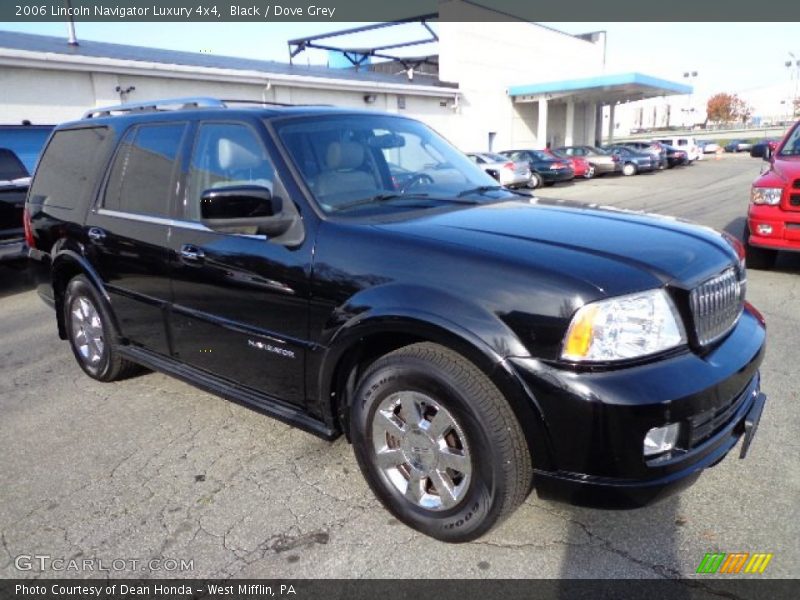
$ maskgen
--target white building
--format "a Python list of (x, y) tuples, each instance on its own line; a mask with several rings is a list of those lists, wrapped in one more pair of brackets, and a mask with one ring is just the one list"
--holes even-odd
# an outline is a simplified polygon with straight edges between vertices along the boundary
[[(408, 77), (406, 73), (379, 72), (381, 68), (335, 69), (87, 41), (70, 46), (66, 39), (0, 31), (0, 104), (3, 123), (54, 123), (79, 118), (87, 109), (124, 102), (188, 96), (204, 96), (292, 103), (322, 103), (403, 113), (427, 122), (464, 150), (478, 150), (594, 143), (601, 138), (602, 107), (639, 99), (690, 91), (689, 87), (635, 73), (616, 75), (605, 73), (605, 33), (599, 32), (576, 36), (524, 21), (498, 21), (496, 13), (459, 0), (441, 0), (438, 15), (438, 68), (433, 75)], [(477, 22), (452, 22), (470, 16)]]

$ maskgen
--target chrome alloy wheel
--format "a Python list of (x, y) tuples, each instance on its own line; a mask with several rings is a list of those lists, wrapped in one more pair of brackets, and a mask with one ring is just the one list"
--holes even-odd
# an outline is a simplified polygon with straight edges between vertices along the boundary
[(463, 499), (469, 486), (472, 469), (472, 464), (465, 435), (454, 417), (436, 401), (422, 392), (402, 391), (390, 395), (381, 402), (373, 417), (372, 428), (372, 437), (377, 466), (396, 489), (408, 500), (417, 506), (433, 511), (446, 510), (455, 506)]
[(84, 296), (79, 296), (72, 306), (71, 317), (71, 328), (73, 341), (82, 359), (86, 364), (95, 365), (102, 359), (104, 348), (104, 335), (100, 315), (90, 300)]

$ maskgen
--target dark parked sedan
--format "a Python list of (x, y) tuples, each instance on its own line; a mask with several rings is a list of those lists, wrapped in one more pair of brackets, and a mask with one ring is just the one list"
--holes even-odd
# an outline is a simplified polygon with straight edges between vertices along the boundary
[(575, 178), (575, 173), (569, 161), (556, 158), (540, 150), (522, 149), (524, 150), (508, 150), (500, 153), (515, 162), (528, 162), (531, 170), (531, 180), (530, 187), (535, 188), (541, 185), (551, 185), (557, 182), (569, 181)]
[(657, 168), (658, 161), (652, 155), (623, 146), (603, 148), (612, 154), (619, 156), (622, 164), (622, 173), (627, 176), (634, 175), (641, 172), (650, 172)]
[(742, 140), (733, 140), (725, 145), (724, 148), (725, 152), (734, 153), (751, 150), (752, 144), (746, 141)]
[(656, 164), (656, 168), (660, 169), (664, 169), (668, 167), (667, 154), (665, 145), (660, 142), (638, 141), (630, 141), (628, 142), (612, 144), (608, 147), (627, 147), (637, 152), (649, 154), (654, 157)]
[(688, 156), (686, 152), (673, 147), (672, 146), (664, 145), (666, 152), (668, 167), (672, 168), (676, 166), (688, 164)]

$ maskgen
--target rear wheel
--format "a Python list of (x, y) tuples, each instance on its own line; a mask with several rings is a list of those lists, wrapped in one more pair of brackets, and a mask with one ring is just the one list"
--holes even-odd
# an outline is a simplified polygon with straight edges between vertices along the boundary
[(130, 376), (139, 370), (139, 366), (123, 358), (114, 346), (114, 336), (112, 320), (97, 291), (85, 276), (81, 275), (72, 279), (67, 285), (64, 304), (64, 317), (68, 338), (74, 355), (82, 369), (91, 377), (100, 381), (112, 381)]
[(532, 173), (529, 181), (527, 185), (531, 189), (535, 189), (541, 187), (543, 181), (541, 177), (538, 173)]
[(505, 398), (484, 374), (459, 354), (436, 344), (422, 343), (401, 348), (379, 359), (361, 376), (351, 412), (351, 428), (354, 451), (362, 472), (373, 491), (390, 512), (403, 522), (427, 535), (447, 542), (466, 542), (481, 536), (522, 502), (530, 490), (532, 474), (531, 459), (523, 432)]
[(746, 262), (747, 267), (760, 270), (768, 270), (772, 268), (776, 262), (778, 251), (773, 249), (758, 247), (750, 244), (750, 238), (749, 229), (745, 230), (745, 240)]

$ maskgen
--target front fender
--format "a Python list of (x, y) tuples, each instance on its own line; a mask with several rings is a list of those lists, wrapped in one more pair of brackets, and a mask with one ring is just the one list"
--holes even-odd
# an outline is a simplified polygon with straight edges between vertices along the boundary
[(433, 325), (467, 340), (473, 345), (480, 348), (497, 362), (508, 356), (529, 356), (528, 351), (515, 334), (501, 319), (476, 303), (447, 293), (441, 290), (415, 285), (392, 283), (368, 288), (356, 294), (334, 311), (324, 329), (321, 344), (330, 348), (340, 344), (341, 338), (350, 336), (369, 322), (374, 323), (376, 319), (404, 319)]
[[(364, 340), (378, 336), (410, 336), (415, 339), (433, 342), (454, 350), (469, 360), (492, 380), (510, 404), (522, 426), (537, 469), (549, 464), (551, 455), (545, 423), (538, 402), (521, 380), (506, 357), (522, 354), (529, 357), (528, 351), (514, 333), (498, 318), (477, 305), (441, 291), (417, 286), (391, 284), (368, 289), (354, 296), (334, 312), (328, 324), (321, 344), (324, 349), (318, 370), (309, 369), (319, 374), (316, 383), (321, 404), (329, 403), (348, 356)], [(324, 410), (334, 422), (339, 411), (332, 406)]]

